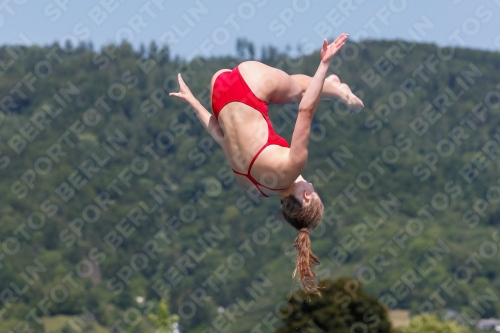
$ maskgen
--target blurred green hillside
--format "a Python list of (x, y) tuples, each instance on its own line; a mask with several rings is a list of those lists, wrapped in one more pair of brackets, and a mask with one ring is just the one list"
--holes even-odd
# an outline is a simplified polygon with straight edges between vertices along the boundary
[[(34, 332), (44, 332), (41, 317), (93, 314), (97, 325), (119, 332), (148, 332), (152, 329), (146, 318), (164, 293), (169, 292), (171, 313), (179, 314), (181, 331), (197, 333), (227, 329), (232, 332), (270, 332), (278, 326), (278, 312), (292, 286), (293, 256), (291, 251), (296, 232), (281, 219), (278, 199), (253, 198), (238, 186), (222, 151), (208, 135), (187, 106), (167, 94), (177, 89), (176, 74), (182, 71), (184, 80), (209, 110), (209, 79), (220, 68), (231, 68), (244, 59), (228, 58), (193, 59), (189, 62), (170, 58), (167, 49), (132, 50), (128, 43), (95, 52), (86, 47), (1, 47), (0, 52), (0, 201), (0, 318), (7, 330), (30, 328)], [(322, 101), (315, 117), (305, 178), (312, 182), (325, 203), (325, 219), (312, 235), (312, 249), (323, 262), (318, 271), (320, 278), (354, 277), (362, 281), (364, 290), (392, 308), (410, 309), (414, 313), (451, 309), (463, 314), (464, 321), (499, 316), (500, 267), (498, 261), (500, 202), (498, 147), (500, 140), (500, 54), (403, 42), (367, 41), (361, 44), (347, 44), (331, 68), (364, 99), (365, 109), (352, 116), (336, 101)], [(319, 62), (317, 52), (294, 60), (270, 47), (260, 60), (289, 72), (313, 75)], [(290, 141), (297, 106), (272, 106), (269, 113), (278, 132)]]

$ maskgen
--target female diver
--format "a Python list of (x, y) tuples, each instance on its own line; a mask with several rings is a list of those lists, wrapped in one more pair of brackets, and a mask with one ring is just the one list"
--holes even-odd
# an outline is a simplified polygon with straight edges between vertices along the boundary
[[(312, 266), (320, 262), (311, 250), (308, 229), (314, 229), (321, 220), (323, 213), (323, 205), (312, 185), (300, 175), (306, 165), (308, 153), (307, 147), (311, 123), (321, 97), (341, 99), (353, 112), (359, 112), (363, 106), (362, 101), (353, 94), (347, 85), (341, 83), (336, 75), (326, 76), (332, 58), (344, 44), (348, 34), (341, 34), (330, 46), (325, 38), (320, 54), (321, 61), (313, 78), (303, 75), (289, 75), (280, 70), (255, 61), (243, 62), (232, 70), (226, 69), (220, 70), (213, 75), (211, 83), (212, 116), (193, 95), (179, 73), (178, 77), (180, 92), (169, 94), (187, 102), (192, 106), (201, 122), (216, 142), (220, 144), (232, 167), (238, 183), (246, 189), (265, 197), (280, 196), (283, 216), (294, 227), (300, 231), (294, 245), (298, 254), (294, 276), (298, 273), (305, 292), (317, 292)], [(268, 116), (268, 103), (281, 104), (292, 103), (300, 101), (297, 118), (290, 145), (275, 132)]]

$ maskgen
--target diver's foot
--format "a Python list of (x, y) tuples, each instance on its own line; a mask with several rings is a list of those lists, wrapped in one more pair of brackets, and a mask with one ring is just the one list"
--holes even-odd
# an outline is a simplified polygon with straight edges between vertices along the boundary
[(350, 110), (351, 110), (355, 113), (357, 113), (361, 111), (364, 106), (363, 102), (353, 93), (352, 92), (348, 85), (341, 83), (339, 87), (340, 90), (346, 95), (346, 99), (344, 101)]
[(340, 100), (345, 103), (352, 112), (350, 113), (356, 113), (360, 112), (364, 105), (362, 101), (355, 95), (352, 92), (348, 85), (342, 83), (337, 75), (331, 74), (325, 80), (325, 82), (334, 86), (342, 92), (343, 98)]

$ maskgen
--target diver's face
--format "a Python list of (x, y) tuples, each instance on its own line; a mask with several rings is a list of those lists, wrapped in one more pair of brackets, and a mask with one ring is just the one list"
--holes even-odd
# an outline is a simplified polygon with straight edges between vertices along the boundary
[(295, 184), (295, 188), (293, 192), (293, 194), (304, 206), (304, 204), (308, 204), (313, 197), (313, 196), (317, 196), (317, 194), (314, 190), (314, 188), (312, 184), (304, 180), (300, 180), (302, 181), (297, 181)]

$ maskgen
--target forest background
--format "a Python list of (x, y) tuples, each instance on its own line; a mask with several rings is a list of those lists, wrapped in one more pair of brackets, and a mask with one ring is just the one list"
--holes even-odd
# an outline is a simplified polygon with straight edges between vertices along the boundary
[[(88, 314), (103, 328), (118, 325), (127, 331), (147, 332), (151, 327), (146, 319), (161, 297), (168, 295), (171, 312), (179, 315), (182, 331), (201, 332), (218, 318), (225, 318), (232, 332), (247, 332), (273, 318), (279, 321), (279, 310), (292, 286), (294, 230), (281, 218), (278, 198), (255, 198), (238, 187), (223, 153), (202, 127), (188, 106), (167, 95), (177, 90), (176, 75), (179, 71), (195, 95), (210, 110), (209, 85), (213, 72), (252, 58), (290, 73), (314, 74), (319, 61), (313, 45), (302, 47), (298, 58), (270, 46), (257, 51), (250, 40), (237, 41), (237, 57), (194, 58), (189, 62), (169, 54), (168, 48), (154, 44), (134, 50), (129, 44), (109, 45), (96, 52), (90, 44), (37, 47), (5, 46), (1, 48), (0, 179), (0, 312), (2, 333), (27, 325), (35, 332), (44, 332), (42, 317)], [(317, 271), (320, 278), (354, 277), (362, 282), (364, 290), (391, 308), (409, 309), (414, 313), (454, 310), (464, 321), (498, 316), (498, 260), (500, 187), (498, 183), (498, 163), (500, 87), (500, 57), (499, 53), (396, 41), (366, 41), (347, 44), (330, 68), (364, 100), (365, 109), (354, 116), (337, 101), (322, 101), (315, 116), (309, 147), (309, 160), (303, 176), (314, 184), (325, 205), (325, 219), (311, 236), (313, 250), (323, 262)], [(298, 105), (270, 107), (270, 116), (278, 133), (290, 141)], [(227, 309), (240, 309), (237, 320), (231, 321)]]

